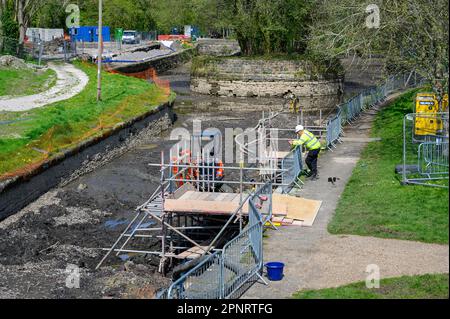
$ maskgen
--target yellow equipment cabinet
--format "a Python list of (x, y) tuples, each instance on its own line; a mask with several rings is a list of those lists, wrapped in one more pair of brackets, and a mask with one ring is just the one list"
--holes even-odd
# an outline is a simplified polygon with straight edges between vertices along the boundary
[(448, 110), (449, 100), (448, 94), (445, 94), (443, 98), (442, 105), (442, 111), (445, 112)]
[[(441, 119), (435, 114), (439, 112), (439, 104), (435, 94), (431, 93), (418, 93), (416, 97), (415, 113), (421, 113), (424, 115), (417, 114), (415, 118), (415, 135), (425, 136), (426, 135), (437, 135), (437, 133), (443, 129), (443, 123)], [(444, 110), (445, 97), (442, 104)], [(448, 94), (446, 103), (448, 107), (448, 105)]]
[(431, 93), (418, 93), (416, 97), (415, 112), (416, 113), (437, 113), (439, 105), (438, 106), (438, 101), (436, 98), (435, 94)]

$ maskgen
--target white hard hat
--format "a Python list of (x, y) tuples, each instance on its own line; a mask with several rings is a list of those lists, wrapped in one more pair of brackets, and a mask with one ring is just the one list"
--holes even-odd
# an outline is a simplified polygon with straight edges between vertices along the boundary
[(295, 128), (295, 132), (297, 133), (304, 130), (304, 127), (301, 125), (297, 125)]

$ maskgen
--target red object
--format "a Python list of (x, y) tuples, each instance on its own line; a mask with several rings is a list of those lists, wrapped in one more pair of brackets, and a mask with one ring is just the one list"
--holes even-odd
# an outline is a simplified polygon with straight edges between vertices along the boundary
[(158, 35), (158, 40), (161, 41), (179, 40), (185, 40), (190, 39), (190, 37), (183, 35)]
[(267, 201), (268, 197), (266, 196), (260, 195), (259, 198), (261, 201)]

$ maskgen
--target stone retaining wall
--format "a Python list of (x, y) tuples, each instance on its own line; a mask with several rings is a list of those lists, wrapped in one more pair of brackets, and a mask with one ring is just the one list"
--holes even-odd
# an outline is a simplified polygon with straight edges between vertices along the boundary
[(223, 56), (232, 56), (240, 54), (241, 50), (239, 44), (236, 40), (218, 39), (198, 39), (198, 52), (200, 55)]
[[(318, 66), (308, 61), (271, 60), (232, 58), (203, 58), (194, 60), (193, 65), (191, 83), (191, 90), (198, 93), (222, 96), (253, 97), (282, 97), (291, 92), (299, 96), (317, 96), (341, 94), (343, 89), (343, 79), (337, 73)], [(337, 70), (341, 66), (336, 66)]]

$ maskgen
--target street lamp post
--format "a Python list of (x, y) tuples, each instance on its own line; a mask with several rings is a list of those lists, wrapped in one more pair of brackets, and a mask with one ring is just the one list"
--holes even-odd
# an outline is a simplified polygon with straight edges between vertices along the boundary
[(97, 62), (98, 66), (97, 79), (97, 101), (101, 101), (101, 78), (102, 58), (102, 52), (103, 50), (102, 45), (103, 41), (102, 36), (102, 0), (99, 0), (99, 9), (98, 16), (99, 14), (98, 21), (98, 47)]

